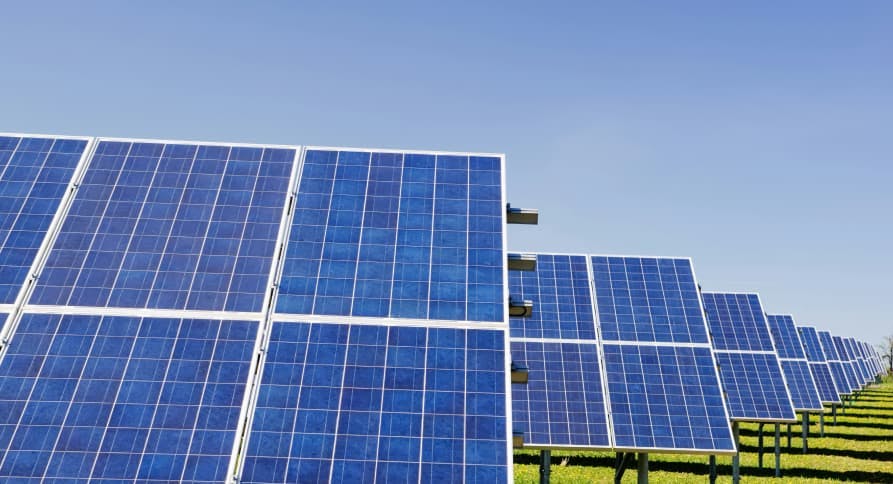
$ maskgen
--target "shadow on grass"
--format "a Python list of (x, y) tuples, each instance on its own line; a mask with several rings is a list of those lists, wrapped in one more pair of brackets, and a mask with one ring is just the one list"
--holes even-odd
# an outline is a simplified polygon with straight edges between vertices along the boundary
[[(798, 477), (818, 479), (833, 481), (893, 482), (893, 472), (846, 471), (826, 470), (798, 467), (786, 468), (784, 458), (782, 458), (782, 477)], [(705, 463), (675, 462), (649, 460), (649, 471), (656, 472), (691, 473), (705, 476), (709, 475), (709, 465)], [(614, 464), (614, 457), (572, 456), (568, 458), (568, 466), (602, 467), (613, 468)], [(770, 458), (767, 467), (759, 468), (755, 466), (741, 466), (740, 471), (742, 476), (755, 476), (770, 477), (774, 476), (774, 463)], [(527, 456), (515, 455), (515, 464), (528, 464), (539, 465), (539, 456)], [(717, 464), (717, 473), (721, 476), (730, 476), (732, 472), (732, 466), (728, 464)], [(629, 472), (635, 472), (635, 462), (628, 467)]]
[[(805, 455), (820, 456), (832, 456), (849, 457), (862, 460), (871, 460), (885, 462), (893, 462), (893, 452), (864, 451), (844, 449), (830, 449), (819, 447), (809, 447)], [(801, 446), (792, 446), (789, 451), (783, 441), (781, 451), (782, 455), (803, 455)], [(752, 453), (756, 454), (759, 449), (755, 446), (742, 444), (739, 449), (743, 452)], [(774, 443), (764, 447), (764, 455), (774, 455)]]
[[(836, 424), (832, 423), (830, 424), (826, 420), (825, 426), (826, 434), (829, 427), (867, 428), (886, 430), (893, 430), (893, 424), (878, 422), (861, 422), (841, 421), (839, 420)], [(811, 429), (815, 428), (811, 423), (810, 427)]]
[[(825, 425), (825, 438), (837, 438), (846, 440), (865, 441), (885, 441), (890, 440), (890, 436), (886, 435), (867, 435), (840, 433), (834, 431), (834, 426)], [(765, 445), (770, 445), (774, 440), (774, 428), (764, 430), (764, 439)], [(739, 435), (743, 437), (758, 437), (758, 431), (749, 429), (739, 429)], [(799, 440), (802, 435), (802, 431), (799, 425), (792, 427), (792, 438)], [(811, 426), (809, 435), (809, 439), (821, 439), (817, 428)], [(787, 437), (787, 432), (783, 426), (781, 434), (782, 447), (786, 447)], [(858, 425), (867, 427), (869, 425)]]

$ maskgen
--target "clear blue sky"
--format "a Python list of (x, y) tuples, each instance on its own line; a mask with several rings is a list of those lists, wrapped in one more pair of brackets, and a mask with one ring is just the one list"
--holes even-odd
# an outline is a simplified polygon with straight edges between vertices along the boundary
[(4, 4), (0, 27), (0, 130), (61, 134), (503, 152), (508, 160), (508, 192), (512, 204), (541, 209), (541, 226), (511, 228), (509, 248), (547, 251), (692, 256), (702, 286), (708, 290), (759, 290), (768, 312), (793, 313), (797, 321), (876, 342), (893, 331), (890, 304), (893, 294), (893, 5), (888, 2), (671, 2), (561, 5), (507, 2), (496, 5), (421, 2), (329, 5), (192, 2), (79, 2), (28, 2)]

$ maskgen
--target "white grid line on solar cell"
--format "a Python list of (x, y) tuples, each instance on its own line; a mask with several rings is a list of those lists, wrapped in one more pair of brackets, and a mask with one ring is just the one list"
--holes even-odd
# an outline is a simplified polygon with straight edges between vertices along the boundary
[(39, 314), (87, 315), (110, 316), (139, 317), (151, 317), (177, 319), (215, 319), (262, 320), (265, 316), (258, 312), (216, 311), (171, 309), (135, 308), (96, 307), (76, 306), (27, 305), (23, 307), (24, 312)]

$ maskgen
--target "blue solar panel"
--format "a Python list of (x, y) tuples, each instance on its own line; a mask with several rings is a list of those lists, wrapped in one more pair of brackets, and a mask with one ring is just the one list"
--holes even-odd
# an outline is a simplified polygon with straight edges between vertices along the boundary
[(39, 138), (7, 136), (0, 136), (0, 304), (13, 304), (26, 279), (61, 201), (72, 181), (74, 173), (88, 142), (82, 139)]
[(258, 328), (257, 322), (32, 314), (25, 313), (0, 365), (0, 480), (32, 480), (85, 481), (90, 478), (113, 481), (224, 481), (235, 442), (236, 430)]
[(822, 411), (823, 407), (821, 403), (815, 383), (809, 370), (808, 363), (804, 360), (782, 359), (781, 362), (782, 366), (795, 410), (800, 411)]
[(837, 353), (831, 334), (827, 331), (817, 331), (823, 355), (828, 364), (836, 391), (838, 395), (845, 395), (851, 393), (851, 388), (846, 373)]
[(306, 151), (298, 196), (288, 243), (276, 311), (280, 313), (504, 322), (504, 211), (500, 157), (342, 151), (314, 149)]
[(715, 350), (775, 351), (758, 294), (714, 293), (702, 292), (709, 328), (713, 338), (712, 343)]
[(686, 259), (595, 256), (591, 257), (596, 294), (599, 323), (603, 340), (610, 341), (672, 342), (681, 343), (709, 343), (703, 316), (701, 304), (690, 261)]
[(505, 332), (500, 330), (473, 330), (393, 326), (274, 322), (249, 439), (241, 482), (394, 482), (445, 482), (465, 480), (469, 482), (506, 482), (510, 465), (507, 446)]
[(580, 343), (513, 341), (511, 347), (513, 362), (528, 367), (528, 384), (512, 386), (513, 406), (513, 430), (523, 432), (525, 448), (610, 448), (607, 416), (600, 372), (597, 344)]
[(862, 385), (857, 376), (856, 371), (843, 344), (843, 339), (838, 336), (833, 336), (834, 345), (850, 384), (850, 389), (854, 392), (860, 389)]
[(767, 319), (776, 349), (780, 358), (785, 359), (806, 359), (806, 355), (798, 335), (793, 319), (790, 315), (767, 315)]
[(819, 411), (823, 410), (820, 399), (819, 391), (810, 371), (805, 352), (793, 319), (791, 315), (767, 315), (767, 320), (782, 367), (795, 410), (800, 411)]
[(871, 380), (867, 370), (864, 365), (864, 361), (857, 352), (855, 338), (848, 338), (844, 340), (847, 345), (851, 358), (854, 362), (863, 384), (868, 384)]
[(728, 416), (716, 372), (714, 360), (709, 347), (684, 347), (619, 344), (603, 344), (615, 444), (618, 449), (672, 449), (692, 452), (727, 453), (735, 451)]
[(809, 326), (798, 326), (798, 331), (806, 353), (809, 364), (809, 368), (817, 387), (821, 401), (827, 403), (832, 403), (839, 402), (840, 398), (832, 376), (832, 372), (823, 352), (817, 330), (813, 327)]
[(555, 338), (585, 340), (596, 340), (596, 335), (586, 256), (537, 254), (536, 271), (509, 271), (509, 286), (511, 295), (534, 301), (534, 310), (532, 316), (525, 318), (510, 318), (511, 336), (515, 338)]
[(296, 150), (292, 149), (115, 141), (101, 141), (97, 147), (32, 296), (30, 304), (81, 306), (244, 311), (260, 311), (268, 285), (274, 253)]
[(716, 356), (720, 369), (721, 380), (726, 391), (726, 399), (728, 403), (730, 417), (735, 420), (765, 421), (780, 420), (795, 420), (796, 418), (778, 359), (774, 353), (716, 351)]
[(792, 420), (796, 418), (777, 355), (774, 350), (770, 333), (758, 295), (737, 293), (704, 293), (702, 295), (709, 327), (731, 418), (736, 420), (765, 421)]

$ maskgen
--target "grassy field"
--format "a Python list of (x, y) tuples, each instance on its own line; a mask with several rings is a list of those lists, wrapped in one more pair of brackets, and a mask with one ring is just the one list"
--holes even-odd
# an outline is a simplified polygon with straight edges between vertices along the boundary
[[(762, 469), (757, 466), (757, 424), (742, 424), (740, 429), (742, 482), (783, 482), (787, 483), (852, 482), (893, 483), (893, 379), (879, 385), (874, 385), (865, 390), (843, 415), (838, 408), (837, 425), (832, 424), (830, 413), (825, 416), (825, 437), (819, 437), (818, 415), (810, 415), (809, 452), (802, 454), (801, 428), (799, 424), (792, 426), (792, 447), (787, 449), (786, 428), (782, 429), (781, 467), (782, 479), (774, 479), (774, 426), (765, 425), (764, 445), (766, 452)], [(609, 482), (613, 480), (614, 453), (590, 452), (552, 452), (551, 483)], [(649, 454), (649, 481), (656, 483), (705, 483), (709, 472), (707, 456), (697, 456)], [(539, 478), (539, 453), (534, 451), (517, 451), (514, 456), (515, 483), (536, 483)], [(718, 482), (731, 482), (731, 457), (717, 457)], [(627, 469), (622, 482), (636, 482), (636, 469), (634, 461)]]

